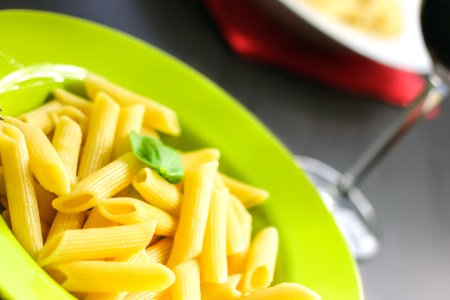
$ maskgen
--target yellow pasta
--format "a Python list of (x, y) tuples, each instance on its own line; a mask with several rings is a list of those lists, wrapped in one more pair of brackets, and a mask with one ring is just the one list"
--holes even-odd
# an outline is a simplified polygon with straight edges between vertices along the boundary
[(173, 248), (167, 265), (174, 266), (182, 262), (196, 257), (201, 253), (204, 237), (210, 203), (214, 182), (214, 178), (217, 173), (218, 164), (216, 160), (202, 165), (196, 169), (192, 171), (186, 180), (185, 187), (185, 192), (183, 198), (183, 204), (177, 229), (175, 234)]
[(63, 116), (57, 121), (55, 131), (53, 137), (52, 144), (54, 147), (62, 162), (66, 168), (72, 185), (76, 184), (77, 178), (77, 171), (78, 161), (82, 139), (82, 134), (80, 126), (74, 121), (67, 116)]
[[(84, 298), (84, 300), (117, 300), (124, 299), (130, 293), (126, 292), (93, 292), (87, 294)], [(124, 258), (118, 258), (114, 261), (119, 261), (137, 263), (151, 263), (147, 255), (145, 250), (142, 250), (132, 255)], [(135, 296), (137, 297), (152, 294), (155, 292), (134, 292)]]
[(49, 225), (47, 225), (47, 223), (41, 221), (41, 229), (43, 241), (45, 241), (47, 239), (50, 229)]
[(125, 153), (131, 151), (130, 135), (131, 131), (140, 132), (142, 126), (145, 109), (144, 105), (133, 105), (131, 106), (121, 107), (114, 140), (114, 144), (112, 157), (116, 158)]
[(180, 133), (180, 129), (177, 117), (174, 111), (163, 105), (129, 91), (110, 82), (103, 78), (89, 73), (85, 81), (85, 87), (88, 94), (91, 99), (94, 99), (99, 92), (105, 92), (112, 96), (120, 105), (124, 106), (136, 104), (142, 104), (146, 108), (144, 120), (144, 125), (162, 132), (172, 135), (178, 136)]
[(240, 274), (244, 272), (245, 263), (247, 258), (248, 250), (247, 248), (243, 251), (235, 254), (228, 257), (227, 263), (228, 267), (228, 273), (231, 275), (236, 274)]
[(45, 189), (36, 181), (34, 181), (34, 187), (36, 195), (39, 212), (40, 217), (41, 221), (45, 221), (48, 225), (52, 224), (57, 212), (52, 206), (52, 202), (56, 197), (57, 196), (50, 192)]
[(87, 131), (89, 122), (88, 121), (85, 114), (80, 110), (74, 107), (69, 106), (65, 106), (60, 109), (56, 111), (49, 113), (49, 115), (52, 121), (55, 125), (57, 124), (59, 119), (64, 116), (68, 117), (74, 121), (78, 124), (82, 132), (83, 136), (85, 136)]
[(55, 199), (52, 204), (57, 210), (67, 213), (79, 212), (93, 207), (99, 198), (111, 197), (119, 192), (129, 185), (134, 177), (145, 165), (137, 159), (133, 153), (127, 153), (100, 169), (93, 173), (76, 184), (73, 188), (70, 194), (61, 196)]
[(99, 228), (82, 229), (66, 230), (55, 236), (47, 242), (39, 253), (38, 258), (38, 263), (43, 266), (80, 260), (90, 260), (121, 257), (132, 254), (144, 249), (149, 243), (153, 235), (156, 225), (156, 221), (151, 221), (143, 223), (131, 225), (127, 225)]
[(160, 140), (161, 139), (159, 134), (154, 130), (149, 128), (143, 127), (142, 126), (140, 134), (141, 133), (143, 135), (154, 138), (158, 140)]
[(272, 281), (278, 248), (278, 231), (273, 227), (269, 227), (260, 231), (255, 237), (249, 249), (244, 270), (242, 281), (240, 284), (240, 289), (244, 292), (253, 292), (256, 290), (263, 288), (268, 287)]
[(4, 176), (4, 171), (2, 166), (0, 166), (0, 195), (5, 196), (6, 196), (6, 190)]
[(119, 106), (111, 97), (104, 93), (99, 93), (96, 97), (92, 112), (92, 116), (86, 139), (86, 143), (81, 157), (78, 175), (80, 180), (85, 178), (107, 164), (110, 160), (112, 152), (115, 132), (120, 110)]
[(146, 252), (151, 262), (158, 263), (166, 264), (170, 254), (173, 244), (173, 239), (171, 238), (163, 238), (155, 244), (147, 248), (146, 247)]
[(195, 259), (186, 261), (178, 265), (173, 268), (175, 275), (176, 279), (171, 289), (172, 291), (172, 300), (200, 299), (201, 299), (200, 280), (200, 272), (198, 263)]
[(9, 198), (8, 205), (13, 233), (24, 248), (34, 258), (42, 247), (43, 241), (38, 208), (36, 197), (34, 189), (32, 175), (29, 166), (29, 157), (24, 136), (20, 130), (13, 126), (8, 124), (3, 124), (0, 133), (0, 153), (4, 169), (9, 171), (4, 173), (7, 194)]
[(240, 274), (236, 274), (228, 277), (224, 283), (201, 283), (201, 300), (225, 300), (241, 298), (242, 294), (237, 288), (237, 286), (241, 279), (242, 275)]
[(212, 196), (208, 219), (206, 227), (202, 251), (199, 261), (201, 272), (201, 282), (209, 282), (222, 283), (226, 281), (228, 277), (227, 262), (227, 240), (226, 229), (227, 215), (226, 213), (228, 201), (228, 189), (214, 189)]
[(181, 201), (180, 193), (176, 187), (168, 182), (154, 171), (149, 168), (145, 168), (138, 173), (132, 182), (133, 186), (145, 200), (152, 205), (161, 209), (173, 215), (178, 215)]
[(70, 190), (70, 179), (66, 169), (58, 155), (48, 139), (42, 131), (36, 127), (11, 117), (5, 117), (5, 122), (17, 126), (23, 133), (26, 139), (26, 142), (29, 153), (31, 170), (41, 185), (46, 189), (56, 194), (67, 194)]
[(242, 227), (240, 221), (232, 204), (231, 201), (227, 201), (227, 221), (226, 225), (227, 227), (226, 231), (227, 249), (227, 255), (233, 255), (245, 251), (248, 247), (247, 241), (246, 239), (245, 232), (242, 231)]
[(98, 228), (115, 226), (119, 225), (118, 223), (108, 219), (103, 216), (100, 212), (97, 206), (95, 206), (91, 211), (83, 227), (84, 229), (93, 228)]
[(268, 199), (269, 195), (268, 191), (255, 187), (237, 180), (225, 175), (221, 174), (221, 177), (226, 187), (229, 188), (231, 194), (235, 195), (244, 205), (247, 208), (251, 208), (251, 207), (259, 205), (263, 203)]
[[(163, 265), (150, 263), (117, 262), (105, 261), (78, 261), (67, 263), (45, 267), (46, 271), (68, 291), (83, 292), (109, 292), (132, 291), (160, 291), (172, 285), (175, 279), (172, 271)], [(133, 278), (133, 280), (128, 279)]]
[(91, 114), (93, 103), (85, 99), (67, 91), (59, 88), (58, 88), (53, 91), (53, 95), (55, 96), (56, 100), (64, 105), (71, 106), (76, 108), (83, 112), (86, 116), (90, 116)]
[(162, 236), (173, 236), (177, 225), (177, 220), (165, 212), (143, 201), (131, 198), (124, 197), (122, 198), (116, 198), (100, 199), (97, 204), (97, 207), (101, 214), (106, 218), (121, 224), (134, 224), (153, 220), (157, 221), (157, 226), (155, 232), (155, 234)]
[(212, 161), (218, 161), (220, 157), (220, 151), (216, 149), (212, 148), (204, 148), (188, 152), (184, 152), (181, 156), (185, 172), (188, 172), (196, 168), (205, 163)]
[(252, 218), (251, 214), (247, 211), (243, 204), (233, 195), (229, 193), (229, 200), (234, 211), (236, 217), (240, 225), (243, 239), (242, 241), (244, 244), (246, 250), (249, 247), (251, 239), (252, 222)]
[(306, 300), (321, 300), (321, 297), (316, 293), (310, 289), (306, 287), (299, 284), (291, 283), (281, 283), (272, 287), (258, 290), (253, 293), (246, 296), (241, 299), (245, 300), (272, 300), (277, 299)]
[(34, 110), (24, 114), (23, 114), (17, 118), (25, 122), (41, 129), (45, 134), (49, 134), (54, 128), (54, 124), (51, 119), (49, 114), (60, 109), (64, 106), (60, 103), (53, 100), (46, 103), (40, 107)]
[(84, 212), (69, 214), (58, 212), (50, 228), (47, 239), (48, 240), (62, 232), (66, 230), (75, 229), (82, 229), (87, 217), (87, 211)]

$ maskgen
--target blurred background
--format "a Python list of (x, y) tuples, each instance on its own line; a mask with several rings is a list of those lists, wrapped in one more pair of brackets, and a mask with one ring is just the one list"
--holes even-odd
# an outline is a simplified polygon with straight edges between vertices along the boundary
[[(170, 1), (142, 0), (125, 1), (117, 0), (40, 1), (24, 0), (1, 0), (0, 9), (23, 8), (53, 11), (89, 19), (129, 33), (166, 51), (202, 73), (223, 88), (251, 111), (294, 153), (316, 158), (343, 172), (390, 121), (396, 118), (424, 86), (420, 75), (429, 72), (430, 62), (420, 37), (418, 11), (409, 12), (412, 6), (420, 4), (416, 1), (407, 2), (411, 6), (398, 7), (391, 3), (387, 4), (389, 16), (383, 15), (383, 6), (388, 0), (377, 0), (378, 6), (370, 9), (377, 12), (373, 17), (364, 9), (365, 18), (361, 19), (362, 10), (352, 13), (351, 4), (318, 8), (322, 3), (339, 1), (309, 1), (308, 6), (292, 10), (290, 1), (226, 1), (174, 0)], [(361, 184), (360, 188), (371, 202), (378, 214), (382, 233), (381, 250), (377, 256), (360, 264), (360, 268), (366, 299), (447, 299), (450, 292), (450, 200), (450, 104), (444, 100), (438, 113), (418, 124), (376, 167)], [(298, 18), (298, 14), (307, 14), (306, 21)]]

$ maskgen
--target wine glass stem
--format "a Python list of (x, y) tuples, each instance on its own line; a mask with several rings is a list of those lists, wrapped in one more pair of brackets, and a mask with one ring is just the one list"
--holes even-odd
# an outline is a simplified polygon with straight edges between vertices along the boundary
[(346, 194), (363, 179), (376, 164), (385, 156), (417, 122), (425, 114), (437, 106), (440, 102), (448, 93), (448, 88), (437, 75), (433, 74), (427, 79), (427, 83), (424, 89), (421, 93), (402, 114), (384, 129), (381, 133), (340, 177), (337, 183), (338, 190), (342, 194)]

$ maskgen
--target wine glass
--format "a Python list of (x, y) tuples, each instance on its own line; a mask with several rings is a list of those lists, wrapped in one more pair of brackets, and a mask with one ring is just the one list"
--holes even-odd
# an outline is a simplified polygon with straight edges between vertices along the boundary
[(378, 253), (380, 246), (380, 231), (375, 212), (372, 205), (364, 195), (356, 186), (388, 151), (425, 115), (436, 107), (447, 95), (450, 84), (450, 24), (450, 0), (426, 0), (422, 2), (421, 17), (421, 25), (426, 46), (431, 55), (433, 62), (432, 72), (426, 78), (427, 83), (421, 94), (390, 124), (372, 142), (345, 172), (341, 173), (324, 163), (309, 157), (297, 156), (297, 160), (319, 192), (325, 204), (330, 211), (348, 244), (351, 251), (357, 260), (365, 260), (370, 259)]

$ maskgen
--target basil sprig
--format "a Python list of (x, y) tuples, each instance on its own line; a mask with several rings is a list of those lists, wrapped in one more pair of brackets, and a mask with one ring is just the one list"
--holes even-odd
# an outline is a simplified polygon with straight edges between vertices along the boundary
[(152, 137), (144, 136), (132, 131), (130, 135), (130, 139), (133, 153), (135, 154), (138, 159), (147, 165), (170, 183), (177, 183), (181, 181), (184, 174), (184, 170), (180, 154), (174, 149), (165, 145), (160, 141)]

